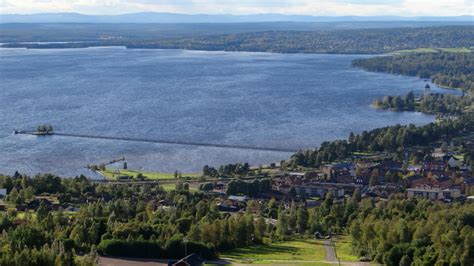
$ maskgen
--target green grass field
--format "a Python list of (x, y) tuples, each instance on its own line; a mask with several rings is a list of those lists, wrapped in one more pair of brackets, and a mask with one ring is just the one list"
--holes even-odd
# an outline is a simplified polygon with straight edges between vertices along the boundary
[(373, 155), (373, 153), (365, 152), (353, 152), (353, 155), (369, 156)]
[(472, 50), (468, 48), (462, 47), (464, 48), (440, 48), (439, 50), (447, 52), (460, 53), (468, 53), (472, 52)]
[[(175, 190), (176, 184), (161, 184), (160, 186), (166, 191), (170, 191)], [(198, 191), (198, 188), (191, 185), (190, 184), (189, 191), (194, 192)]]
[[(168, 180), (173, 179), (175, 178), (174, 173), (151, 172), (148, 172), (144, 171), (146, 172), (141, 172), (148, 180)], [(116, 170), (117, 169), (109, 168), (104, 171), (100, 171), (107, 179), (111, 180), (115, 180), (116, 178), (114, 174)], [(140, 172), (134, 170), (126, 170), (120, 169), (120, 175), (126, 175), (134, 177)], [(201, 174), (199, 173), (182, 173), (181, 175), (184, 177), (189, 177), (196, 178), (201, 176)]]
[(437, 53), (441, 51), (455, 53), (468, 53), (473, 51), (472, 49), (464, 47), (460, 48), (420, 48), (408, 50), (402, 50), (391, 53), (393, 54), (397, 54), (416, 53)]
[(418, 48), (416, 49), (406, 50), (402, 50), (394, 52), (395, 53), (435, 53), (440, 52), (436, 49), (432, 48)]
[[(326, 256), (325, 249), (321, 241), (311, 240), (297, 240), (293, 241), (289, 241), (249, 247), (243, 248), (237, 248), (220, 254), (220, 258), (228, 258), (238, 263), (253, 264), (289, 264), (287, 263), (302, 265), (317, 265), (318, 261), (324, 261)], [(325, 263), (321, 263), (321, 265), (329, 265)]]
[(335, 245), (336, 249), (337, 257), (342, 261), (354, 262), (359, 261), (357, 256), (353, 254), (352, 253), (350, 238), (349, 236), (345, 236), (340, 238), (335, 241)]

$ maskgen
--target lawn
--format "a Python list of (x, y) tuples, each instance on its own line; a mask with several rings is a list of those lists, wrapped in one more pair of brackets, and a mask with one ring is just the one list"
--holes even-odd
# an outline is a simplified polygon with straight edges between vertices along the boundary
[[(17, 215), (16, 218), (21, 219), (26, 219), (27, 215), (27, 212), (25, 211), (19, 211), (18, 213), (17, 211)], [(36, 220), (36, 213), (34, 211), (30, 210), (29, 209), (28, 213), (33, 220)]]
[[(166, 191), (170, 191), (175, 190), (176, 184), (161, 184), (160, 186)], [(198, 188), (196, 186), (190, 185), (189, 187), (189, 191), (193, 192), (198, 191)]]
[(464, 48), (440, 48), (439, 50), (447, 52), (460, 53), (468, 53), (472, 52), (472, 50), (468, 48), (462, 47)]
[(353, 155), (369, 156), (373, 155), (373, 153), (365, 152), (353, 152)]
[(238, 248), (227, 251), (220, 254), (220, 258), (228, 258), (234, 260), (239, 263), (268, 264), (285, 264), (289, 263), (293, 264), (297, 263), (300, 264), (309, 263), (314, 266), (316, 262), (310, 262), (313, 261), (324, 261), (326, 256), (325, 249), (321, 241), (311, 240), (296, 240), (294, 241), (290, 241), (254, 246), (243, 248)]
[(349, 236), (344, 236), (334, 241), (335, 242), (336, 252), (338, 258), (342, 261), (347, 261), (352, 262), (359, 261), (358, 256), (352, 254), (351, 241)]
[(438, 49), (430, 48), (418, 48), (416, 49), (406, 50), (402, 50), (394, 52), (392, 53), (438, 53), (439, 51)]
[[(151, 172), (144, 171), (141, 172), (147, 179), (152, 180), (167, 180), (174, 179), (175, 177), (174, 173)], [(114, 172), (117, 170), (113, 168), (109, 168), (104, 171), (100, 171), (107, 179), (114, 180), (115, 178)], [(126, 170), (120, 169), (120, 175), (126, 175), (134, 177), (140, 172), (133, 170)], [(182, 173), (181, 175), (184, 177), (189, 177), (196, 178), (201, 176), (201, 174), (199, 173)]]
[(468, 53), (473, 51), (469, 48), (463, 47), (459, 48), (420, 48), (408, 50), (402, 50), (394, 52), (392, 53), (396, 54), (415, 53), (437, 53), (441, 51), (455, 53)]
[(36, 196), (35, 199), (42, 200), (42, 199), (47, 200), (52, 203), (55, 204), (60, 204), (60, 202), (57, 196)]

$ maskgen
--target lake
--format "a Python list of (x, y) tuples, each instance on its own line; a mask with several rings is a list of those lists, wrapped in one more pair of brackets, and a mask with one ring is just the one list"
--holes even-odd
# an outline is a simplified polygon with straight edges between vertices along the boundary
[[(314, 148), (324, 141), (347, 137), (350, 132), (357, 132), (394, 124), (425, 124), (434, 120), (433, 116), (410, 112), (395, 112), (376, 110), (370, 107), (372, 100), (385, 95), (402, 95), (412, 90), (420, 94), (426, 83), (418, 78), (363, 71), (350, 66), (352, 60), (367, 55), (326, 55), (214, 52), (171, 50), (135, 50), (116, 47), (102, 48), (44, 50), (0, 49), (0, 173), (12, 174), (17, 170), (23, 173), (51, 172), (64, 176), (83, 174), (94, 176), (84, 166), (126, 156), (130, 168), (169, 172), (177, 170), (184, 172), (200, 171), (205, 164), (216, 166), (227, 163), (247, 162), (253, 165), (265, 164), (289, 158), (292, 153), (128, 142), (124, 141), (79, 139), (56, 136), (40, 137), (11, 134), (16, 129), (28, 130), (44, 123), (52, 124), (57, 132), (146, 138), (296, 149), (303, 148)], [(430, 83), (433, 91), (444, 90)]]

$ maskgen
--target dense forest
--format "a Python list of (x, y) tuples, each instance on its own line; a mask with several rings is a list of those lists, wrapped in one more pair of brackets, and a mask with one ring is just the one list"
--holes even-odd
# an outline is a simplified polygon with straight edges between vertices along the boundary
[(348, 231), (352, 237), (352, 247), (359, 254), (389, 266), (408, 265), (474, 265), (474, 204), (447, 204), (430, 202), (426, 200), (405, 199), (394, 196), (387, 202), (380, 202), (376, 207), (370, 202), (363, 202), (359, 206), (359, 211), (356, 217), (351, 223)]
[(403, 28), (381, 29), (351, 30), (319, 31), (275, 31), (207, 36), (144, 42), (128, 45), (129, 48), (152, 48), (175, 49), (210, 50), (292, 53), (345, 53), (376, 54), (423, 47), (469, 47), (474, 46), (474, 28), (460, 26), (458, 27)]
[[(22, 40), (24, 34), (16, 31), (29, 31), (23, 28), (17, 29), (8, 29), (0, 38), (10, 40), (14, 39), (19, 40), (2, 46), (7, 47), (48, 48), (72, 48), (98, 46), (126, 46), (130, 48), (146, 48), (239, 51), (291, 53), (377, 54), (423, 47), (469, 47), (474, 46), (474, 28), (466, 26), (455, 26), (404, 28), (346, 29), (313, 29), (303, 27), (299, 30), (295, 30), (294, 25), (283, 26), (279, 28), (274, 25), (265, 31), (266, 25), (252, 24), (248, 27), (256, 28), (251, 32), (241, 27), (233, 29), (230, 33), (221, 33), (225, 26), (213, 26), (208, 29), (205, 25), (201, 28), (191, 25), (171, 25), (169, 30), (159, 25), (149, 25), (143, 26), (145, 30), (129, 25), (119, 25), (123, 32), (113, 30), (105, 26), (99, 26), (100, 34), (90, 32), (87, 25), (76, 25), (74, 32), (79, 32), (85, 38), (75, 38), (68, 41), (80, 41), (73, 43), (51, 43), (47, 44), (17, 43)], [(51, 40), (60, 41), (66, 41), (61, 37), (61, 33), (66, 36), (70, 33), (58, 25), (51, 25), (50, 28), (58, 28), (59, 33), (49, 33), (43, 36), (51, 36)], [(41, 28), (31, 36), (37, 36), (37, 41), (41, 40)]]
[(139, 41), (178, 38), (197, 36), (269, 31), (329, 31), (345, 29), (390, 28), (401, 28), (453, 26), (469, 26), (471, 22), (427, 21), (381, 21), (376, 23), (368, 21), (356, 21), (344, 22), (264, 22), (242, 23), (131, 23), (0, 23), (0, 43), (27, 42), (52, 42), (95, 41), (114, 40), (121, 41), (130, 40)]
[[(398, 125), (375, 129), (370, 131), (365, 131), (360, 134), (355, 134), (351, 133), (348, 140), (338, 140), (330, 142), (323, 142), (318, 149), (311, 150), (299, 151), (291, 157), (290, 164), (296, 166), (305, 166), (318, 167), (323, 163), (347, 159), (355, 152), (375, 152), (386, 151), (393, 152), (399, 159), (403, 158), (404, 147), (419, 145), (429, 145), (436, 141), (455, 136), (464, 132), (472, 132), (474, 129), (474, 116), (472, 113), (463, 115), (453, 119), (447, 119), (439, 122), (417, 127), (413, 124), (405, 126)], [(465, 158), (467, 163), (473, 164), (474, 158)]]
[(413, 53), (400, 55), (376, 57), (364, 59), (358, 59), (353, 61), (353, 65), (371, 71), (384, 72), (414, 76), (430, 79), (436, 84), (447, 87), (454, 88), (459, 88), (465, 91), (474, 92), (474, 53), (459, 53), (440, 52), (436, 53)]

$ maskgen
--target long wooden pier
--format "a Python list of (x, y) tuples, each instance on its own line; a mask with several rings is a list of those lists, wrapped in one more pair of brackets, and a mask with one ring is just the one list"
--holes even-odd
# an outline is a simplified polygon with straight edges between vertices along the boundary
[(44, 135), (40, 135), (36, 132), (28, 131), (15, 131), (15, 134), (30, 135), (43, 136), (55, 136), (77, 138), (95, 139), (112, 140), (123, 141), (140, 142), (162, 144), (182, 145), (189, 146), (197, 146), (210, 147), (225, 148), (263, 151), (282, 152), (293, 153), (297, 151), (296, 149), (279, 148), (269, 147), (263, 147), (243, 145), (222, 144), (214, 143), (207, 143), (187, 141), (174, 140), (154, 139), (142, 138), (122, 137), (110, 136), (92, 135), (86, 134), (66, 133), (52, 132)]

